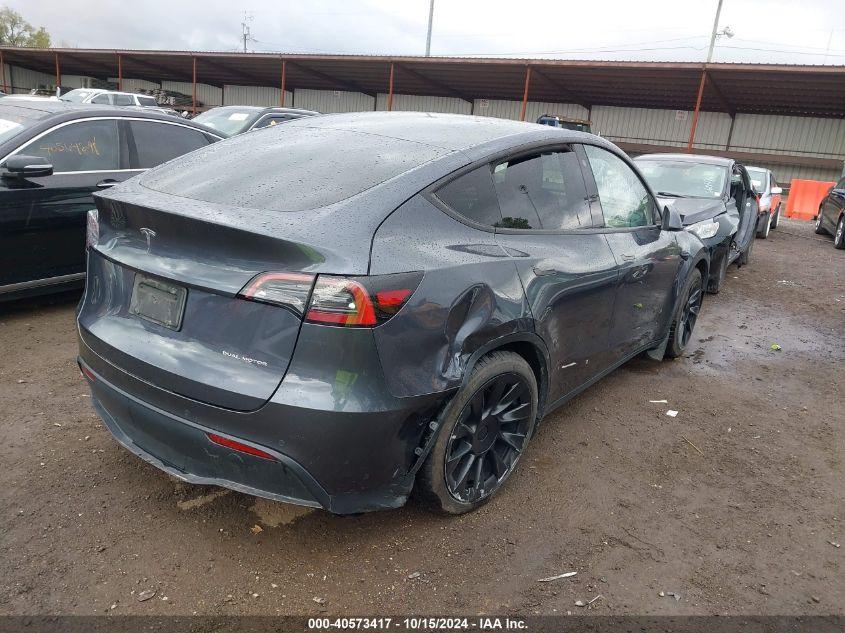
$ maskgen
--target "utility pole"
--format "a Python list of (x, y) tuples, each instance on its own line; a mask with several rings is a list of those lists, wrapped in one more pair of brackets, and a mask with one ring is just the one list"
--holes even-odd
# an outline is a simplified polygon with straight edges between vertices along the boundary
[(686, 149), (687, 153), (692, 153), (695, 136), (705, 84), (707, 79), (707, 69), (712, 61), (716, 39), (722, 35), (732, 38), (734, 34), (730, 27), (726, 27), (722, 32), (718, 31), (719, 21), (723, 3), (723, 0), (718, 0), (717, 9), (712, 29), (707, 59), (702, 70), (692, 122), (688, 142)]
[(426, 57), (430, 56), (431, 48), (431, 42), (433, 22), (434, 8), (434, 0), (430, 0), (430, 9), (429, 14), (427, 35), (425, 55)]
[(242, 24), (242, 32), (243, 52), (246, 53), (248, 52), (247, 47), (248, 42), (255, 41), (251, 36), (250, 27), (248, 22), (252, 20), (254, 16), (244, 11), (244, 18)]

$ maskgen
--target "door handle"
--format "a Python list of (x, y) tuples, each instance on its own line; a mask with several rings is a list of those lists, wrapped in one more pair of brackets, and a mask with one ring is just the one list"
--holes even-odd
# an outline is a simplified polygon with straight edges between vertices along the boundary
[(636, 256), (631, 254), (623, 254), (621, 257), (623, 261), (630, 262), (630, 261), (634, 261), (636, 258)]
[(112, 187), (115, 185), (119, 184), (119, 182), (115, 180), (111, 179), (104, 179), (96, 184), (95, 186), (100, 189), (104, 189)]
[(559, 274), (560, 271), (552, 268), (547, 268), (533, 267), (533, 271), (536, 276), (547, 276), (552, 275)]

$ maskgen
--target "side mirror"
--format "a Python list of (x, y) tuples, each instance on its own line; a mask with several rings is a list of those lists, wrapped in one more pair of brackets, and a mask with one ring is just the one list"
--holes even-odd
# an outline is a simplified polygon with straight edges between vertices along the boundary
[(771, 193), (774, 195), (779, 195), (783, 192), (782, 188), (777, 186), (773, 186), (771, 189)]
[(676, 209), (667, 205), (663, 209), (661, 229), (669, 231), (681, 231), (684, 229), (682, 220), (680, 215)]
[(49, 176), (53, 174), (53, 165), (45, 158), (36, 156), (20, 155), (16, 155), (7, 159), (5, 165), (5, 172), (2, 173), (3, 177), (25, 178)]

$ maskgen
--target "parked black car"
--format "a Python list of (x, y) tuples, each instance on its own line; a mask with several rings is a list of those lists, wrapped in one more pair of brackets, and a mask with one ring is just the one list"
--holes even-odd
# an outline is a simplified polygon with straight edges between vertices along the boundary
[(266, 127), (270, 127), (304, 117), (317, 116), (319, 112), (301, 109), (278, 107), (239, 106), (221, 106), (213, 108), (194, 117), (194, 121), (225, 133), (228, 136)]
[(834, 238), (834, 246), (838, 249), (845, 249), (845, 176), (843, 176), (834, 186), (821, 202), (815, 221), (815, 233), (820, 234), (832, 234)]
[(684, 230), (676, 211), (662, 211), (632, 162), (616, 146), (589, 134), (490, 118), (412, 113), (372, 113), (326, 116), (241, 135), (192, 154), (97, 196), (98, 237), (89, 248), (88, 284), (78, 317), (80, 366), (92, 389), (92, 404), (120, 443), (147, 461), (185, 480), (225, 486), (255, 495), (347, 513), (400, 506), (412, 490), (444, 512), (463, 513), (488, 499), (513, 471), (539, 419), (638, 353), (679, 356), (688, 344), (701, 304), (709, 257), (699, 238)]
[(111, 107), (73, 105), (53, 100), (17, 101), (10, 105), (0, 101), (0, 301), (83, 285), (85, 274), (85, 241), (86, 213), (94, 207), (93, 192), (108, 188), (151, 167), (218, 140), (225, 135), (195, 124), (178, 120), (162, 114)]
[(709, 249), (711, 265), (707, 286), (707, 292), (718, 293), (726, 276), (727, 267), (736, 260), (739, 266), (749, 263), (755, 236), (763, 214), (768, 220), (768, 211), (760, 211), (759, 201), (745, 167), (732, 159), (712, 156), (683, 154), (649, 154), (636, 157), (635, 162), (663, 204), (668, 204), (678, 211), (687, 230), (697, 235)]

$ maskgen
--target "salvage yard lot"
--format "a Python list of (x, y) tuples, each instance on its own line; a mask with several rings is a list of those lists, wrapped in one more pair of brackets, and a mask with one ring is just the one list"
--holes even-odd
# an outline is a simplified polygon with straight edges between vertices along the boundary
[[(719, 296), (707, 296), (688, 356), (673, 362), (633, 361), (546, 418), (517, 471), (502, 492), (479, 511), (455, 519), (431, 515), (412, 502), (404, 509), (343, 518), (217, 489), (180, 484), (119, 447), (94, 414), (75, 360), (74, 308), (78, 296), (7, 306), (0, 313), (0, 517), (0, 613), (242, 614), (559, 613), (584, 611), (573, 603), (602, 596), (588, 608), (595, 614), (825, 614), (845, 612), (845, 548), (845, 408), (843, 402), (845, 307), (845, 257), (807, 224), (784, 220), (766, 241), (757, 240), (749, 267), (729, 269), (726, 287)], [(543, 584), (536, 580), (574, 570), (575, 576)]]

